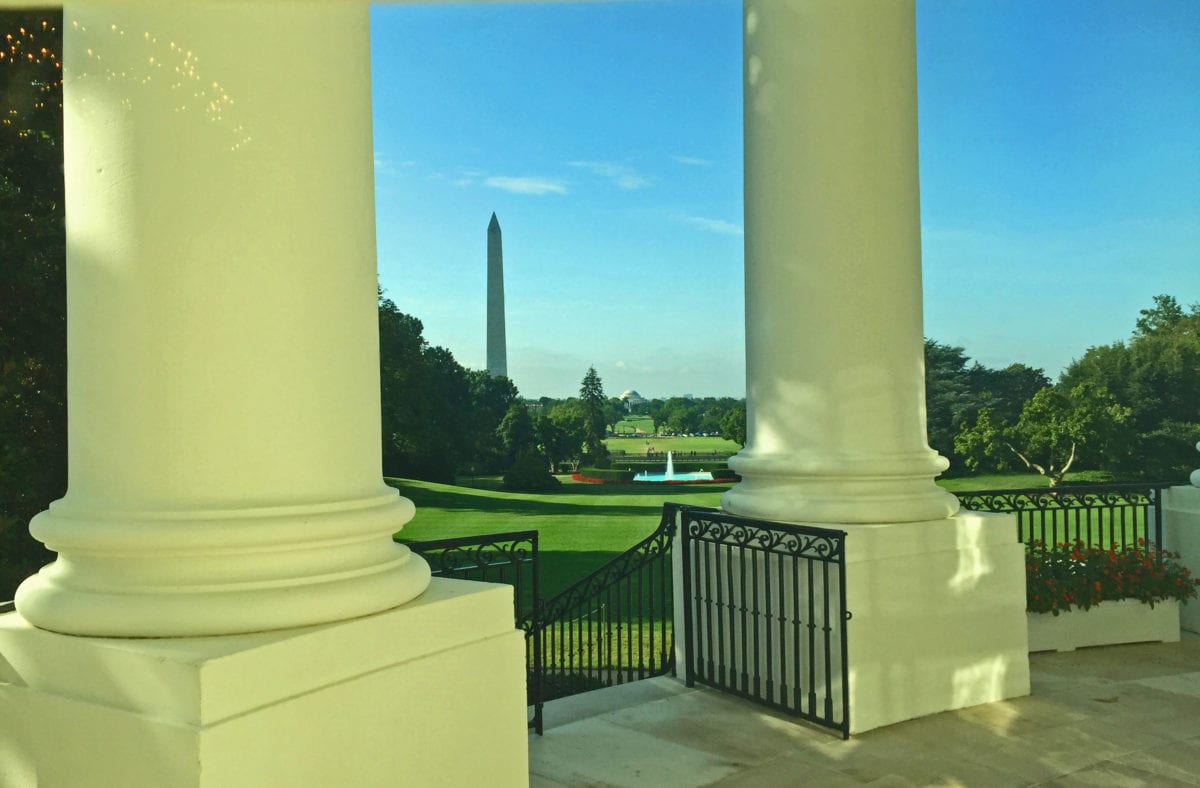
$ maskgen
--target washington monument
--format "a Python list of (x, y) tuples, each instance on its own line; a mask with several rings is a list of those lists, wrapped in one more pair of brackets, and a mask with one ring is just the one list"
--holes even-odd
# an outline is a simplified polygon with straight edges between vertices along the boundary
[(507, 375), (504, 297), (501, 229), (494, 212), (487, 230), (487, 336), (486, 357), (487, 371), (492, 377)]

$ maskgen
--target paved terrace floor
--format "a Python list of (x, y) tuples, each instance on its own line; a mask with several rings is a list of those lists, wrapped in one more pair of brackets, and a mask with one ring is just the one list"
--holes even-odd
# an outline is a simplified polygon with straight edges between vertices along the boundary
[(1184, 633), (1181, 643), (1115, 646), (1031, 655), (1032, 694), (1028, 697), (949, 712), (856, 735), (847, 741), (711, 689), (688, 689), (675, 679), (661, 678), (560, 700), (545, 706), (546, 735), (530, 739), (531, 787), (568, 786), (896, 786), (960, 785), (965, 786), (1163, 786), (1200, 785), (1200, 635)]

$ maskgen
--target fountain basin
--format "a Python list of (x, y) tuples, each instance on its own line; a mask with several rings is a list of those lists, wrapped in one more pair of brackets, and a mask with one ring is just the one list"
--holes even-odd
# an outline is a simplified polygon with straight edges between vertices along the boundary
[(664, 473), (650, 473), (646, 472), (640, 473), (633, 478), (635, 482), (667, 483), (676, 482), (712, 481), (713, 477), (711, 472), (703, 471), (697, 472), (675, 473), (670, 474)]

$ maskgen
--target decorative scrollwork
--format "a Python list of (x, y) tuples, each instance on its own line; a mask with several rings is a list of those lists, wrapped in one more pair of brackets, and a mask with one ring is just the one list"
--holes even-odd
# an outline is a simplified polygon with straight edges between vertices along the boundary
[(843, 556), (845, 531), (754, 520), (726, 514), (719, 510), (694, 507), (683, 507), (683, 526), (689, 539), (764, 552), (781, 553), (794, 557), (822, 561), (838, 561)]
[(407, 543), (410, 549), (419, 554), (429, 563), (433, 575), (461, 578), (470, 573), (500, 567), (532, 563), (536, 558), (537, 531), (526, 531), (470, 537)]
[(1138, 507), (1157, 504), (1165, 485), (1123, 484), (1101, 486), (1037, 488), (1009, 490), (989, 490), (958, 492), (957, 496), (963, 508), (974, 511), (1014, 513), (1076, 509)]

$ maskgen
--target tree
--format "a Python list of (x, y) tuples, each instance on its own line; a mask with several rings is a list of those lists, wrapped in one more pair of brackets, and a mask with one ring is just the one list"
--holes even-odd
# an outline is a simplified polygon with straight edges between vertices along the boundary
[[(1184, 311), (1173, 296), (1162, 294), (1153, 297), (1154, 305), (1148, 309), (1139, 310), (1139, 316), (1135, 325), (1135, 336), (1146, 336), (1173, 329), (1186, 318)], [(1197, 310), (1197, 305), (1193, 305), (1193, 315)]]
[(930, 446), (948, 459), (953, 453), (955, 436), (963, 423), (970, 420), (978, 410), (971, 407), (976, 403), (967, 366), (968, 359), (963, 348), (945, 345), (926, 338), (924, 347), (925, 367), (927, 432)]
[(656, 398), (645, 403), (644, 412), (652, 420), (652, 432), (657, 435), (665, 422), (665, 401)]
[(519, 402), (514, 402), (509, 407), (497, 428), (496, 433), (505, 450), (510, 466), (520, 454), (535, 451), (537, 446), (537, 439), (533, 421), (526, 406)]
[(0, 207), (0, 263), (5, 267), (0, 285), (0, 598), (8, 599), (18, 582), (54, 557), (29, 535), (27, 525), (33, 516), (65, 493), (67, 472), (65, 247), (62, 157), (61, 27), (61, 9), (46, 11), (28, 10), (0, 12), (0, 31), (6, 56), (0, 62)]
[(581, 383), (579, 402), (583, 419), (583, 460), (589, 465), (600, 467), (607, 463), (608, 453), (605, 445), (606, 407), (607, 403), (601, 380), (594, 367), (590, 366)]
[(1010, 468), (1015, 458), (1008, 446), (1008, 438), (1006, 430), (1011, 429), (1008, 422), (1002, 418), (994, 418), (990, 408), (982, 408), (978, 413), (974, 424), (964, 424), (954, 441), (955, 451), (969, 470), (973, 472), (1003, 471)]
[(720, 422), (720, 432), (726, 438), (735, 442), (740, 446), (745, 447), (747, 438), (747, 417), (745, 405), (739, 404), (725, 413)]
[(606, 425), (612, 433), (616, 433), (617, 425), (624, 420), (628, 413), (625, 403), (619, 398), (611, 397), (606, 401), (605, 412), (605, 417)]
[(1134, 434), (1128, 449), (1118, 460), (1117, 468), (1126, 475), (1168, 480), (1185, 478), (1195, 463), (1194, 445), (1200, 435), (1200, 363), (1200, 304), (1193, 304), (1186, 312), (1172, 296), (1157, 295), (1151, 308), (1142, 310), (1130, 340), (1090, 348), (1064, 371), (1058, 385), (1069, 388), (1085, 383), (1105, 388), (1123, 405), (1131, 409), (1130, 426)]
[(514, 383), (506, 376), (493, 376), (482, 370), (470, 370), (466, 372), (470, 391), (470, 405), (458, 415), (469, 427), (471, 434), (470, 446), (464, 461), (464, 467), (476, 474), (500, 473), (511, 464), (512, 459), (507, 453), (497, 433), (497, 429), (512, 405), (518, 403), (519, 393)]
[(1047, 477), (1052, 486), (1057, 485), (1074, 464), (1085, 457), (1092, 467), (1111, 465), (1114, 457), (1127, 448), (1129, 435), (1127, 426), (1130, 410), (1117, 402), (1107, 390), (1090, 384), (1082, 384), (1066, 392), (1059, 387), (1047, 387), (1038, 392), (1025, 406), (1017, 423), (1013, 428), (1002, 432), (1005, 443), (1025, 466)]
[(560, 406), (550, 412), (542, 414), (535, 420), (534, 427), (539, 451), (545, 456), (552, 468), (557, 468), (564, 463), (577, 462), (581, 454), (582, 440), (582, 418), (577, 416), (576, 409), (566, 406)]

